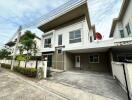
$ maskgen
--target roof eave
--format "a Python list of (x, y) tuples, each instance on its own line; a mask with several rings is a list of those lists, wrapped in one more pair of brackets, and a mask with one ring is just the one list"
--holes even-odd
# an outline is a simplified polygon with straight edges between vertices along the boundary
[(56, 19), (57, 18), (58, 18), (63, 15), (81, 6), (82, 5), (86, 4), (87, 6), (87, 10), (86, 8), (87, 12), (86, 17), (89, 28), (90, 30), (92, 28), (89, 14), (88, 7), (87, 0), (78, 0), (81, 2), (79, 2), (75, 5), (71, 5), (73, 6), (69, 9), (70, 8), (65, 9), (65, 11), (60, 12), (58, 15), (54, 16), (53, 16), (50, 18), (42, 20), (38, 26), (39, 30), (40, 28), (41, 27), (46, 24)]

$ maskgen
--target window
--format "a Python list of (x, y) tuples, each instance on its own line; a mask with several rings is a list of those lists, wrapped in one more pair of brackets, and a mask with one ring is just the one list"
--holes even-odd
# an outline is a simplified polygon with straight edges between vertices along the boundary
[(129, 36), (131, 33), (131, 31), (129, 23), (126, 25), (126, 29)]
[(79, 63), (80, 63), (80, 56), (76, 56), (76, 62)]
[(79, 29), (80, 30), (73, 31), (69, 33), (69, 43), (76, 43), (81, 42), (81, 30)]
[(46, 40), (45, 38), (44, 47), (45, 48), (51, 48), (51, 38), (47, 38)]
[(90, 42), (92, 42), (92, 36), (90, 36)]
[(97, 55), (92, 55), (94, 56), (90, 56), (90, 57), (89, 60), (90, 58), (90, 63), (99, 63), (99, 56)]
[(58, 45), (62, 45), (62, 35), (59, 35), (58, 38)]
[(117, 56), (119, 62), (124, 62), (126, 58), (127, 57), (123, 56), (119, 55), (120, 56)]
[(120, 30), (120, 34), (121, 38), (124, 38), (124, 31), (122, 30)]
[(127, 60), (132, 60), (132, 54), (128, 54), (124, 55), (117, 55), (117, 60), (120, 62), (125, 62)]
[(62, 54), (62, 49), (57, 49), (57, 53), (60, 54)]

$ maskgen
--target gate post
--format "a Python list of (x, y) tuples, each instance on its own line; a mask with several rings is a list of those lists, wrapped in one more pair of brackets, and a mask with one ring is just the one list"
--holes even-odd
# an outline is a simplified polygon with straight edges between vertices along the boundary
[(47, 78), (47, 61), (45, 61), (47, 60), (43, 61), (44, 65), (43, 68), (44, 76), (42, 77)]

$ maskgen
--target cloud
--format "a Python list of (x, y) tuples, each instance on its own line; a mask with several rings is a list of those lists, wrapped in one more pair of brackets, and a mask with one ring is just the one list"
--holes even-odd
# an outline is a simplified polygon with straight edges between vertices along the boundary
[[(46, 14), (52, 10), (70, 0), (12, 0), (8, 0), (8, 2), (7, 4), (7, 0), (1, 0), (0, 5), (0, 45), (2, 45), (8, 41), (13, 35), (17, 29), (19, 25), (23, 25), (28, 24), (32, 22), (37, 22), (37, 19)], [(106, 38), (108, 38), (110, 27), (112, 22), (112, 18), (117, 17), (120, 7), (121, 3), (121, 0), (88, 0), (89, 7), (92, 24), (95, 24), (96, 26), (97, 31), (101, 32), (105, 37)], [(38, 36), (42, 36), (40, 35), (44, 34), (37, 29), (29, 28), (32, 30), (37, 33)]]
[[(0, 45), (2, 45), (6, 43), (13, 35), (19, 26), (20, 25), (24, 25), (35, 21), (43, 15), (44, 15), (52, 10), (57, 7), (61, 5), (67, 1), (68, 0), (33, 0), (35, 1), (31, 0), (11, 0), (11, 1), (9, 0), (7, 4), (7, 0), (1, 0), (0, 5)], [(34, 31), (39, 33), (37, 35), (41, 36), (42, 32), (40, 32), (40, 31), (36, 29), (31, 29)]]
[(93, 24), (97, 25), (96, 26), (96, 31), (101, 32), (104, 37), (104, 39), (108, 39), (109, 37), (109, 33), (110, 31), (113, 18), (117, 17), (118, 16), (122, 1), (120, 0), (90, 0), (88, 1), (89, 7), (90, 15), (92, 23)]

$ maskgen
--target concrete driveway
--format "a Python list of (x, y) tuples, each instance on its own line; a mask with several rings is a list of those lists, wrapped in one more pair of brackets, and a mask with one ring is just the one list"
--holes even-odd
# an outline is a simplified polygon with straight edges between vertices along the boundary
[(114, 100), (129, 100), (127, 99), (127, 95), (124, 91), (117, 83), (115, 80), (113, 80), (112, 76), (108, 74), (104, 73), (91, 72), (85, 71), (66, 71), (68, 72), (56, 73), (55, 76), (50, 78), (49, 80), (54, 81), (54, 82), (62, 84), (67, 86), (72, 87), (83, 90), (83, 91), (91, 93), (102, 96), (113, 99)]

